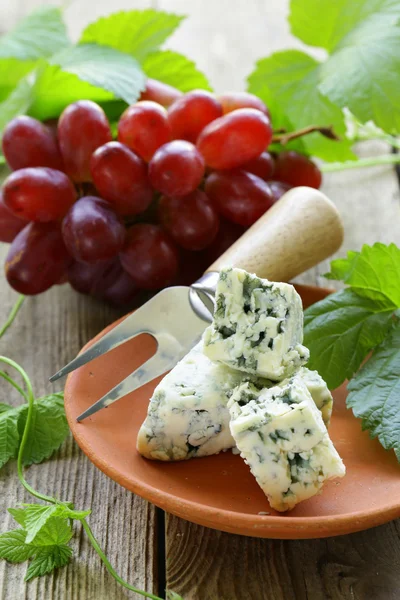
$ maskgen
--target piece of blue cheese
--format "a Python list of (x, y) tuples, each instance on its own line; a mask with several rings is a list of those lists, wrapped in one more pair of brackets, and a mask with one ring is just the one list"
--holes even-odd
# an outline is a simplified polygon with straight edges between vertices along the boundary
[(231, 432), (242, 457), (249, 466), (259, 485), (267, 496), (272, 508), (278, 511), (286, 511), (292, 509), (296, 504), (317, 494), (327, 479), (344, 476), (345, 468), (341, 459), (330, 439), (320, 411), (318, 410), (304, 381), (298, 376), (276, 386), (260, 389), (247, 381), (236, 388), (228, 403)]
[(229, 413), (227, 407), (228, 396), (236, 386), (249, 377), (242, 373), (212, 362), (202, 353), (202, 343), (200, 342), (162, 380), (156, 388), (150, 401), (147, 416), (138, 434), (137, 449), (145, 457), (158, 460), (179, 460), (210, 455), (232, 447), (235, 445), (229, 429)]
[[(250, 380), (261, 389), (275, 384), (265, 379), (261, 379), (210, 361), (202, 352), (202, 343), (198, 343), (157, 386), (150, 401), (147, 416), (138, 434), (137, 447), (140, 453), (149, 459), (164, 460), (179, 460), (216, 454), (235, 446), (229, 427), (230, 414), (226, 405), (236, 386)], [(332, 408), (332, 397), (325, 383), (317, 373), (301, 367), (294, 377), (302, 378), (310, 388), (310, 392), (328, 425)]]
[(216, 292), (216, 303), (213, 322), (206, 330), (204, 336), (204, 352), (208, 358), (226, 365), (232, 368), (276, 381), (284, 379), (306, 363), (309, 357), (309, 350), (302, 345), (303, 337), (303, 314), (301, 298), (292, 285), (284, 283), (278, 283), (259, 278), (240, 269), (226, 268), (220, 272)]

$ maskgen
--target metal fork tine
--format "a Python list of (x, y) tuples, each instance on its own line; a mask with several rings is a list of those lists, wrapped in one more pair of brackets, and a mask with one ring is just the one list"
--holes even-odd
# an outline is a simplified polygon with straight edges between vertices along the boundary
[(77, 418), (78, 422), (92, 415), (103, 408), (107, 407), (147, 383), (151, 381), (173, 367), (177, 363), (173, 356), (169, 356), (159, 349), (154, 355), (140, 367), (112, 389)]
[(134, 327), (138, 324), (138, 311), (128, 317), (121, 323), (98, 341), (91, 346), (88, 350), (79, 355), (56, 373), (50, 377), (50, 382), (53, 382), (81, 366), (119, 346), (129, 340), (142, 333), (151, 333), (146, 329)]

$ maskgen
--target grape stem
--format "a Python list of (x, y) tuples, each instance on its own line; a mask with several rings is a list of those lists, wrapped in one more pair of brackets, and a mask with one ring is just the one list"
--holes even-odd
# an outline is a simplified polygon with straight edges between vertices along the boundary
[(298, 138), (312, 133), (317, 132), (331, 140), (339, 141), (341, 139), (334, 131), (333, 126), (323, 126), (311, 125), (293, 132), (274, 134), (272, 138), (272, 143), (280, 143), (281, 145), (285, 145), (290, 141)]
[(12, 324), (14, 321), (24, 301), (25, 297), (24, 295), (20, 295), (12, 309), (9, 316), (7, 320), (0, 330), (0, 339)]
[(341, 162), (325, 163), (320, 166), (320, 170), (325, 173), (338, 171), (352, 169), (376, 166), (390, 164), (396, 164), (400, 163), (400, 154), (391, 154), (389, 155), (384, 155), (376, 157), (357, 159), (359, 160)]

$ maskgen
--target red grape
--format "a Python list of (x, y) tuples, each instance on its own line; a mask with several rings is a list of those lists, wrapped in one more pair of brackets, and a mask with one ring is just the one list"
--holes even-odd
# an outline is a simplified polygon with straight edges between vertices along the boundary
[(318, 189), (322, 181), (322, 176), (320, 171), (316, 165), (307, 157), (294, 151), (283, 151), (278, 156), (276, 162), (276, 167), (274, 173), (274, 179), (284, 182), (292, 186), (308, 186)]
[(219, 213), (229, 220), (246, 227), (251, 225), (275, 202), (271, 191), (267, 183), (258, 177), (250, 173), (244, 171), (236, 170), (237, 171), (214, 172), (207, 178), (205, 186), (205, 191), (216, 207)]
[(174, 282), (174, 285), (190, 285), (200, 278), (206, 270), (210, 264), (206, 255), (207, 250), (199, 252), (200, 251), (192, 251), (181, 249), (180, 254), (180, 261), (178, 277)]
[(179, 245), (188, 250), (202, 250), (212, 243), (218, 231), (219, 225), (219, 221), (218, 216), (212, 204), (203, 191), (197, 190), (186, 196), (182, 197), (161, 197), (159, 205), (159, 215), (160, 221), (164, 228), (170, 233), (172, 237)]
[(272, 129), (268, 118), (260, 110), (243, 108), (232, 112), (212, 122), (203, 130), (198, 139), (197, 146), (204, 157), (207, 165), (214, 169), (232, 169), (245, 164), (260, 155), (270, 143), (272, 136)]
[(5, 204), (15, 215), (27, 220), (44, 222), (57, 220), (63, 217), (76, 199), (76, 190), (66, 174), (58, 170), (42, 167), (35, 168), (25, 168), (14, 172), (8, 176), (3, 185), (3, 194)]
[(173, 281), (177, 274), (178, 270), (179, 254), (177, 249), (167, 233), (162, 230), (160, 226), (148, 224), (138, 224), (131, 227), (128, 231), (127, 241), (120, 255), (121, 264), (131, 277), (138, 287), (145, 289), (161, 289)]
[(195, 143), (199, 135), (206, 125), (210, 123), (214, 120), (222, 116), (222, 108), (220, 104), (211, 93), (203, 90), (194, 90), (184, 95), (171, 105), (168, 111), (168, 118), (174, 139), (183, 139)]
[(153, 101), (167, 108), (175, 101), (183, 95), (183, 93), (177, 89), (169, 85), (153, 79), (149, 78), (146, 82), (146, 86), (145, 90), (141, 94), (140, 101), (148, 100), (149, 101)]
[(100, 198), (93, 196), (86, 196), (77, 201), (67, 214), (62, 223), (62, 231), (65, 244), (72, 257), (79, 261), (91, 263), (108, 259), (117, 255), (123, 246), (125, 238), (125, 229), (122, 222), (113, 210), (110, 204)]
[(41, 293), (60, 281), (67, 269), (71, 259), (64, 244), (59, 223), (30, 223), (17, 235), (11, 245), (6, 259), (5, 268), (6, 276), (9, 283), (16, 291), (23, 294), (32, 295)]
[(275, 201), (279, 200), (282, 196), (283, 195), (293, 187), (283, 182), (277, 181), (272, 180), (267, 182), (272, 192)]
[(275, 163), (273, 156), (268, 152), (262, 152), (259, 156), (245, 164), (240, 168), (243, 170), (252, 173), (257, 176), (266, 181), (271, 178), (273, 174)]
[(242, 108), (252, 108), (262, 111), (270, 120), (270, 113), (267, 107), (263, 101), (255, 95), (245, 92), (228, 92), (217, 97), (222, 106), (223, 114), (227, 114), (235, 110)]
[(220, 221), (220, 225), (218, 233), (215, 239), (209, 247), (204, 251), (207, 263), (204, 270), (207, 268), (225, 252), (245, 231), (245, 227), (221, 218)]
[(156, 150), (161, 146), (171, 140), (171, 132), (165, 108), (154, 102), (148, 101), (141, 101), (130, 107), (123, 113), (118, 124), (118, 140), (136, 153), (147, 162), (151, 159)]
[(77, 183), (91, 181), (90, 170), (90, 159), (93, 152), (100, 146), (112, 140), (111, 129), (107, 118), (102, 108), (92, 101), (86, 100), (81, 100), (68, 106), (61, 115), (58, 124), (58, 137), (62, 156), (67, 173)]
[(101, 297), (114, 306), (123, 306), (130, 305), (137, 295), (139, 290), (138, 286), (134, 282), (130, 275), (123, 269), (119, 260), (118, 259), (107, 273), (103, 281), (104, 287)]
[(6, 127), (3, 134), (2, 143), (3, 152), (8, 164), (12, 170), (16, 170), (28, 167), (49, 167), (54, 169), (63, 170), (63, 163), (57, 141), (56, 137), (51, 129), (34, 118), (27, 116), (19, 116), (10, 121)]
[(102, 298), (115, 305), (124, 305), (130, 303), (136, 295), (138, 291), (137, 287), (130, 276), (122, 267), (118, 258), (107, 261), (104, 261), (94, 264), (83, 263), (75, 261), (70, 266), (68, 270), (68, 279), (72, 287), (80, 293), (92, 295), (99, 298)]
[(18, 233), (27, 225), (27, 221), (19, 218), (12, 213), (7, 207), (4, 202), (3, 197), (1, 190), (0, 191), (0, 241), (8, 243), (12, 242)]
[(95, 263), (85, 263), (77, 261), (73, 261), (68, 268), (68, 280), (73, 289), (83, 294), (98, 296), (104, 290), (103, 279), (103, 275), (114, 263), (114, 261), (119, 259), (112, 259), (107, 261), (102, 261)]
[(174, 196), (181, 196), (186, 195), (195, 190), (201, 182), (204, 175), (205, 165), (203, 157), (194, 145), (189, 142), (181, 140), (176, 140), (163, 145), (157, 150), (149, 164), (149, 175), (150, 181), (153, 187), (164, 194)]
[(121, 143), (113, 141), (98, 148), (92, 156), (90, 164), (93, 181), (101, 196), (111, 203), (116, 212), (122, 216), (140, 214), (151, 204), (153, 192), (148, 180), (146, 163), (137, 155)]

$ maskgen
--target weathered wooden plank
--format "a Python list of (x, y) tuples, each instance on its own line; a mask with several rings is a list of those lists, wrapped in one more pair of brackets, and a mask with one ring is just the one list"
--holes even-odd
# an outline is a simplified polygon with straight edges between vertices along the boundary
[(187, 600), (286, 600), (291, 597), (300, 600), (364, 600), (368, 598), (376, 600), (394, 600), (398, 598), (399, 582), (400, 551), (398, 542), (399, 524), (395, 522), (370, 530), (346, 536), (325, 539), (296, 541), (264, 540), (232, 535), (211, 530), (170, 517), (167, 528), (167, 557), (169, 584)]
[[(155, 508), (114, 483), (93, 466), (70, 437), (51, 461), (27, 469), (27, 477), (34, 487), (44, 492), (72, 501), (80, 508), (93, 508), (93, 515), (89, 518), (95, 534), (120, 574), (142, 590), (157, 591), (156, 557), (156, 544), (157, 538)], [(41, 395), (52, 390), (53, 386), (48, 383), (48, 376), (74, 356), (86, 341), (119, 316), (118, 312), (99, 302), (80, 296), (66, 285), (52, 290), (39, 297), (27, 300), (17, 320), (0, 343), (0, 351), (23, 365), (32, 379), (36, 393)], [(71, 565), (55, 574), (26, 584), (22, 581), (26, 566), (9, 565), (0, 561), (0, 597), (59, 600), (94, 600), (100, 598), (119, 599), (128, 597), (100, 565), (100, 560), (87, 542), (85, 537), (78, 531), (74, 545), (76, 556)], [(1, 530), (5, 531), (15, 526), (10, 516), (6, 516), (6, 508), (22, 501), (35, 501), (22, 491), (16, 475), (16, 466), (14, 462), (0, 472), (0, 492)], [(3, 321), (16, 298), (1, 275), (0, 293), (1, 321)], [(4, 381), (0, 386), (2, 400), (9, 400), (9, 389)], [(6, 246), (1, 244), (0, 260), (3, 264)]]

